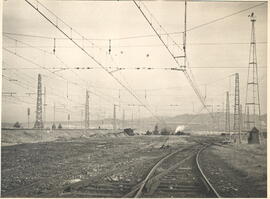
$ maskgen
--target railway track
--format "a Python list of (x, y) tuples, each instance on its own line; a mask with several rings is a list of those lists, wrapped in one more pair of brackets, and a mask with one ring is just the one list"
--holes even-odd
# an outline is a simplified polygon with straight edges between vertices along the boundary
[[(57, 188), (48, 192), (44, 192), (34, 196), (41, 197), (65, 197), (69, 198), (74, 197), (104, 198), (108, 197), (112, 198), (129, 197), (190, 197), (219, 197), (219, 196), (204, 174), (199, 163), (199, 156), (202, 151), (210, 145), (209, 141), (203, 140), (190, 145), (183, 146), (177, 150), (170, 148), (164, 149), (163, 154), (167, 154), (165, 156), (161, 156), (146, 162), (146, 165), (137, 165), (145, 178), (133, 180), (123, 178), (121, 179), (114, 179), (109, 177), (116, 172), (120, 173), (123, 172), (122, 168), (118, 170), (112, 170), (108, 173), (104, 173), (95, 180), (91, 179), (68, 185)], [(24, 194), (29, 195), (34, 189), (36, 187), (43, 188), (37, 184), (39, 184), (52, 179), (48, 178), (26, 186), (7, 194), (2, 194), (7, 196), (24, 195)], [(31, 192), (21, 190), (22, 188), (32, 190)], [(128, 164), (126, 169), (127, 171), (129, 169)], [(53, 176), (52, 178), (56, 178), (58, 176)]]
[[(219, 198), (220, 196), (204, 174), (202, 169), (199, 163), (199, 157), (202, 151), (212, 144), (207, 144), (204, 146), (195, 146), (183, 153), (183, 151), (177, 151), (166, 156), (153, 167), (143, 182), (132, 191), (125, 195), (124, 197), (132, 197), (139, 198), (137, 197), (150, 198), (165, 198), (172, 197), (183, 198), (214, 197)], [(174, 160), (169, 160), (169, 158), (173, 158)], [(173, 161), (175, 164), (171, 166)], [(166, 162), (163, 160), (167, 160)]]
[(166, 198), (170, 197), (187, 198), (220, 197), (217, 192), (205, 176), (199, 163), (199, 159), (200, 153), (210, 145), (209, 143), (205, 142), (203, 143), (197, 143), (193, 145), (182, 148), (178, 150), (169, 152), (169, 153), (161, 158), (154, 164), (151, 167), (148, 171), (145, 178), (137, 184), (132, 183), (129, 181), (122, 180), (118, 181), (111, 181), (107, 179), (101, 182), (89, 184), (86, 186), (82, 186), (63, 191), (59, 196), (64, 197), (89, 197), (104, 198), (109, 197), (118, 198), (122, 197), (127, 198), (135, 197), (136, 198), (141, 197), (148, 198), (158, 198), (162, 197)]

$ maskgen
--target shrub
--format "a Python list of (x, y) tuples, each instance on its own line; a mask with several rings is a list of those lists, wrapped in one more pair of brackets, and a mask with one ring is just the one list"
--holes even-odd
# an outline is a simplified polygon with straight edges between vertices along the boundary
[(55, 130), (56, 128), (56, 126), (53, 122), (52, 129)]
[(17, 128), (21, 128), (21, 124), (17, 121), (14, 125), (13, 127)]
[(58, 129), (62, 129), (62, 127), (61, 123), (59, 123), (58, 128)]

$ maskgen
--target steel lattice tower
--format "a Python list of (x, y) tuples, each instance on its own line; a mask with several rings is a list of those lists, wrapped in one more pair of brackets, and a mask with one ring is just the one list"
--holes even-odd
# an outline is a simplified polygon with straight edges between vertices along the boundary
[(43, 126), (42, 113), (42, 87), (41, 76), (42, 75), (38, 74), (38, 81), (37, 96), (36, 113), (36, 120), (34, 126), (34, 128), (41, 129), (45, 126)]
[(254, 13), (248, 16), (251, 18), (252, 27), (251, 28), (251, 39), (249, 55), (249, 63), (248, 72), (247, 83), (246, 96), (245, 111), (245, 115), (247, 116), (248, 113), (249, 117), (246, 117), (245, 121), (246, 125), (246, 130), (252, 130), (249, 128), (257, 127), (260, 131), (260, 107), (259, 92), (258, 77), (257, 60), (256, 49), (255, 28), (255, 23), (256, 19), (255, 18)]
[(43, 118), (44, 126), (46, 126), (46, 105), (47, 107), (46, 100), (46, 87), (44, 87), (44, 105), (43, 103), (44, 108), (43, 106), (44, 110), (43, 114), (44, 114)]
[(238, 131), (239, 143), (243, 142), (241, 140), (242, 123), (242, 120), (243, 122), (242, 117), (242, 106), (240, 103), (239, 108), (239, 133)]
[(89, 91), (86, 91), (86, 96), (85, 111), (85, 129), (88, 129), (89, 127), (89, 122), (90, 124), (89, 119)]
[(239, 75), (237, 72), (235, 75), (235, 93), (234, 102), (235, 100), (234, 105), (234, 123), (233, 130), (235, 131), (239, 131), (240, 125), (240, 99), (239, 82)]
[(226, 95), (226, 113), (225, 117), (226, 115), (225, 126), (225, 131), (230, 133), (230, 106), (229, 97), (229, 93), (227, 90)]

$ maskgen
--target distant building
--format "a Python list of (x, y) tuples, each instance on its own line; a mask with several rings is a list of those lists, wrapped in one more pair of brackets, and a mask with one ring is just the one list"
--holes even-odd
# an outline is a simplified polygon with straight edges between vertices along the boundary
[(258, 144), (260, 143), (259, 136), (259, 130), (255, 127), (249, 132), (248, 143), (249, 144)]

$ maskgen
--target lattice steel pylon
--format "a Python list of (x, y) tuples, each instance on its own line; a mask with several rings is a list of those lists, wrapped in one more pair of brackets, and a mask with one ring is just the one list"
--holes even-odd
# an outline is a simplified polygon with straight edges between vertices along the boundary
[(46, 100), (46, 87), (44, 87), (44, 102), (43, 106), (44, 110), (43, 115), (44, 113), (43, 118), (44, 127), (46, 127), (46, 105), (47, 107)]
[(87, 89), (86, 93), (86, 97), (85, 110), (85, 130), (89, 128), (90, 121), (89, 120), (90, 116), (89, 118), (89, 92)]
[(234, 123), (233, 130), (235, 131), (239, 131), (240, 127), (240, 99), (239, 82), (239, 74), (237, 73), (235, 73), (235, 91), (234, 95), (235, 93), (234, 100)]
[(229, 134), (230, 137), (230, 130), (231, 132), (230, 125), (230, 104), (229, 97), (229, 93), (227, 90), (226, 95), (226, 108), (225, 123), (225, 132), (228, 132)]
[(37, 95), (36, 112), (36, 120), (34, 126), (34, 128), (38, 129), (42, 129), (44, 126), (43, 127), (42, 112), (42, 83), (41, 74), (38, 74), (38, 80)]
[[(249, 55), (249, 65), (248, 69), (247, 86), (246, 93), (245, 114), (246, 118), (245, 121), (246, 125), (245, 126), (248, 131), (252, 129), (249, 129), (255, 127), (259, 129), (261, 129), (260, 116), (260, 105), (259, 92), (258, 77), (257, 60), (256, 49), (255, 28), (255, 23), (256, 19), (255, 18), (254, 13), (248, 16), (250, 17), (252, 25), (251, 30), (251, 39)], [(249, 117), (246, 117), (248, 113)]]

